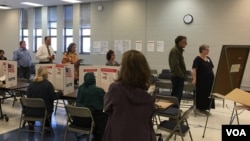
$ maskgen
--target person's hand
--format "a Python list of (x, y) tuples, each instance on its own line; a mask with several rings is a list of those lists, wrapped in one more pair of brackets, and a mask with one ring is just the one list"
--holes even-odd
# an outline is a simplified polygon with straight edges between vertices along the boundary
[(196, 83), (196, 79), (193, 79), (192, 82), (192, 83), (195, 87)]
[(54, 55), (50, 56), (46, 57), (50, 60), (54, 60)]

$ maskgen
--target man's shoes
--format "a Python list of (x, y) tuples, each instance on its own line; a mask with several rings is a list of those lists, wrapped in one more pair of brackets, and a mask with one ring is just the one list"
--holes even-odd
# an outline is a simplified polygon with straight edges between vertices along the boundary
[(201, 110), (197, 109), (195, 111), (196, 114), (201, 115), (210, 116), (211, 114), (211, 113), (205, 110)]
[(30, 122), (28, 122), (28, 129), (33, 131), (34, 129), (34, 123)]

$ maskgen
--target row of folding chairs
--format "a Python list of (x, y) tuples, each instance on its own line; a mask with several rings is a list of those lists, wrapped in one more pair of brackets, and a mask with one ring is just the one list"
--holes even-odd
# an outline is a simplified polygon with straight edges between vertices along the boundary
[[(47, 112), (45, 103), (43, 99), (37, 98), (32, 98), (22, 97), (20, 100), (22, 107), (21, 117), (20, 119), (18, 135), (18, 140), (19, 140), (21, 132), (36, 132), (41, 134), (41, 141), (42, 141), (44, 137), (45, 127), (45, 120), (50, 116)], [(81, 139), (80, 138), (80, 136), (76, 133), (82, 134), (89, 135), (89, 141), (91, 138), (92, 133), (95, 125), (93, 117), (91, 112), (88, 108), (84, 107), (78, 107), (71, 105), (65, 105), (65, 107), (67, 115), (67, 121), (65, 129), (64, 137), (64, 141), (68, 140), (67, 139), (67, 133), (70, 131), (75, 133), (77, 140)], [(91, 126), (87, 128), (80, 127), (75, 124), (73, 124), (73, 119), (77, 117), (82, 118), (90, 118), (91, 120)], [(38, 109), (43, 111), (42, 114), (38, 116), (36, 114), (35, 116), (27, 112), (26, 108)], [(33, 129), (32, 130), (26, 126), (27, 121), (39, 122), (40, 124)], [(51, 126), (50, 130), (52, 134), (53, 135), (55, 134), (54, 133), (52, 128)]]

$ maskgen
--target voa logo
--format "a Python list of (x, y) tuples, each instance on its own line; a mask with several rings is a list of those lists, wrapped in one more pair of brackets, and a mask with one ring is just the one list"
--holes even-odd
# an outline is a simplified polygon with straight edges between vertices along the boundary
[(226, 129), (226, 132), (228, 136), (246, 136), (246, 133), (244, 129)]

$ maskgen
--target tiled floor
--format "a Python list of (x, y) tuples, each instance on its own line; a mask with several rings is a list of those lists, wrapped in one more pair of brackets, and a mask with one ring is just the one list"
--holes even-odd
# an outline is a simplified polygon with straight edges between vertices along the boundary
[[(229, 101), (225, 101), (225, 105), (223, 109), (223, 103), (221, 99), (216, 99), (216, 109), (212, 109), (211, 112), (211, 116), (208, 117), (208, 123), (206, 129), (204, 138), (203, 139), (204, 128), (207, 117), (204, 115), (200, 115), (196, 114), (196, 117), (193, 111), (188, 120), (191, 127), (191, 131), (193, 138), (194, 141), (220, 141), (221, 139), (221, 125), (224, 124), (229, 124), (233, 106), (233, 102)], [(4, 120), (0, 120), (0, 136), (4, 134), (10, 133), (9, 131), (17, 129), (19, 124), (20, 114), (21, 110), (19, 101), (16, 103), (14, 107), (12, 107), (12, 99), (9, 99), (4, 101), (2, 105), (3, 113), (7, 114), (9, 117), (9, 122), (5, 122)], [(53, 116), (53, 126), (64, 126), (66, 122), (66, 114), (64, 108), (60, 107), (62, 108), (58, 108), (57, 114)], [(239, 121), (240, 119), (240, 124), (249, 124), (250, 120), (249, 121), (250, 111), (244, 110), (240, 110)], [(187, 101), (183, 101), (182, 103), (182, 107), (183, 111), (188, 107), (183, 105), (187, 105), (191, 104), (191, 103)], [(168, 134), (166, 132), (158, 130), (155, 128), (157, 133), (162, 133), (163, 135), (164, 140)], [(188, 135), (185, 137), (185, 141), (191, 140), (190, 139)], [(177, 136), (176, 141), (181, 141), (181, 138)], [(61, 133), (56, 132), (56, 134), (64, 134), (63, 129)], [(233, 124), (237, 124), (235, 119), (233, 123)], [(171, 138), (172, 141), (175, 138)]]

